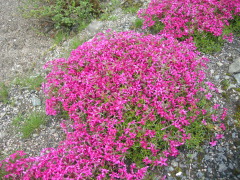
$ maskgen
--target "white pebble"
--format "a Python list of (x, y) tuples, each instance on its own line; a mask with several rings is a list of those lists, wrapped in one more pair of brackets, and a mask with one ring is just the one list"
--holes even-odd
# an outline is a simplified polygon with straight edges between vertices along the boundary
[(176, 175), (177, 177), (178, 175), (178, 177), (182, 175), (182, 172), (178, 172)]

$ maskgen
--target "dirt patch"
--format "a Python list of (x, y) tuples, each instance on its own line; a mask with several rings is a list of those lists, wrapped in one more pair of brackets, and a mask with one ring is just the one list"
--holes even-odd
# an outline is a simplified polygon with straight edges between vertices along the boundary
[(42, 68), (40, 67), (36, 67), (37, 62), (42, 60), (44, 52), (48, 50), (52, 43), (51, 39), (43, 35), (38, 35), (36, 32), (37, 26), (36, 22), (26, 19), (22, 17), (18, 7), (22, 4), (19, 0), (10, 0), (6, 1), (4, 0), (0, 0), (1, 5), (0, 8), (0, 70), (0, 81), (7, 81), (11, 80), (15, 77), (23, 74), (24, 73), (32, 73), (35, 68)]

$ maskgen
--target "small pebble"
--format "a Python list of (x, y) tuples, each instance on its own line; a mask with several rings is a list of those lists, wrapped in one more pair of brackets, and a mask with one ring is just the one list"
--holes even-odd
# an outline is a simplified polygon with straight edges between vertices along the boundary
[(178, 177), (182, 175), (182, 172), (178, 172), (177, 174), (176, 172), (176, 176), (178, 176)]
[(172, 164), (172, 166), (177, 167), (178, 166), (178, 162), (174, 161), (170, 164)]
[(223, 66), (223, 63), (219, 62), (217, 62), (217, 64), (219, 67)]

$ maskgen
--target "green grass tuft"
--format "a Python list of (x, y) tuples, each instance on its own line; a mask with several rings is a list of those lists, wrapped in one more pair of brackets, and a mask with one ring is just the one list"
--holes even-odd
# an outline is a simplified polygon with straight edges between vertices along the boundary
[(21, 114), (14, 118), (12, 122), (13, 125), (18, 127), (19, 131), (22, 133), (22, 137), (24, 138), (28, 138), (36, 131), (40, 128), (40, 126), (45, 124), (47, 120), (47, 116), (42, 112), (33, 112), (27, 115), (23, 115)]
[(234, 115), (233, 116), (234, 120), (237, 122), (234, 124), (238, 127), (240, 127), (240, 105), (237, 105), (236, 111)]
[(14, 80), (13, 84), (18, 85), (24, 87), (26, 87), (32, 90), (36, 90), (39, 89), (44, 81), (44, 77), (43, 77), (40, 75), (36, 76), (34, 76), (28, 77), (29, 76), (24, 77), (26, 76), (22, 77), (19, 77)]
[(143, 24), (143, 20), (139, 18), (136, 19), (134, 24), (135, 28), (141, 28)]
[(8, 88), (4, 83), (0, 83), (0, 102), (3, 102), (5, 105), (8, 101), (9, 93), (8, 92)]

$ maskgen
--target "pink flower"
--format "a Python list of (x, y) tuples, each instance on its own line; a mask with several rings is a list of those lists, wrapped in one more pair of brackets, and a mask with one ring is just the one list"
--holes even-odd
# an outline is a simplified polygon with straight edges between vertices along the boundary
[(224, 124), (222, 123), (221, 122), (220, 127), (224, 132), (226, 129), (226, 128)]
[(225, 119), (227, 115), (227, 108), (223, 108), (223, 111), (221, 116), (221, 120), (225, 120)]
[(221, 139), (225, 136), (222, 134), (217, 134), (216, 137), (216, 139)]
[(207, 125), (207, 121), (206, 123), (205, 119), (204, 119), (201, 121), (203, 125)]
[(203, 115), (205, 115), (207, 112), (207, 110), (203, 109), (201, 110)]
[(143, 162), (147, 164), (151, 164), (152, 162), (152, 160), (151, 160), (147, 157), (146, 156), (143, 160)]
[(214, 104), (213, 108), (215, 109), (215, 110), (219, 108), (221, 106), (218, 104)]
[(233, 41), (233, 34), (231, 33), (228, 35), (224, 35), (223, 38), (224, 39), (230, 42), (231, 44)]
[(210, 144), (212, 146), (216, 146), (217, 142), (218, 141), (211, 141)]
[(178, 112), (182, 115), (186, 115), (187, 113), (187, 111), (183, 109), (182, 109)]
[(206, 99), (210, 100), (212, 96), (213, 95), (209, 93), (205, 95)]
[(167, 159), (167, 158), (160, 157), (160, 159), (155, 161), (155, 165), (165, 166), (169, 165), (166, 163)]
[[(60, 124), (66, 137), (56, 148), (48, 148), (42, 151), (39, 156), (26, 158), (22, 157), (16, 161), (14, 160), (24, 153), (14, 154), (0, 162), (0, 166), (8, 171), (8, 175), (18, 179), (90, 179), (94, 177), (99, 180), (107, 177), (111, 179), (143, 179), (149, 166), (167, 166), (167, 157), (179, 155), (178, 147), (184, 144), (186, 140), (191, 138), (188, 128), (194, 129), (194, 122), (206, 124), (205, 120), (201, 118), (217, 120), (217, 116), (205, 107), (198, 106), (200, 91), (208, 85), (214, 87), (210, 82), (204, 84), (205, 74), (202, 67), (206, 65), (207, 59), (201, 57), (191, 39), (181, 42), (175, 39), (174, 35), (168, 33), (177, 33), (177, 37), (184, 36), (194, 31), (193, 26), (189, 31), (186, 26), (190, 19), (181, 18), (178, 14), (171, 23), (171, 15), (161, 21), (167, 26), (173, 25), (174, 29), (170, 29), (163, 34), (157, 36), (140, 34), (132, 31), (128, 32), (116, 32), (108, 31), (97, 35), (92, 40), (85, 43), (72, 52), (68, 59), (57, 59), (45, 65), (51, 69), (46, 78), (45, 88), (46, 102), (46, 112), (50, 115), (55, 115), (60, 112), (71, 118)], [(145, 167), (138, 166), (135, 162), (129, 167), (124, 160), (126, 156), (138, 155), (138, 152), (146, 152), (148, 157), (138, 159), (146, 163)], [(163, 0), (158, 6), (153, 13), (160, 10), (166, 5), (173, 10), (178, 9), (178, 3), (185, 5), (185, 0), (169, 4), (168, 0)], [(193, 4), (191, 10), (183, 12), (190, 15), (194, 12), (198, 12), (198, 7)], [(227, 113), (224, 110), (222, 117)], [(216, 114), (221, 110), (216, 109)], [(220, 133), (216, 139), (221, 137)], [(211, 95), (209, 90), (209, 100)], [(224, 129), (224, 125), (219, 126)]]
[(213, 114), (211, 116), (212, 121), (214, 122), (218, 121), (218, 116), (217, 116)]

